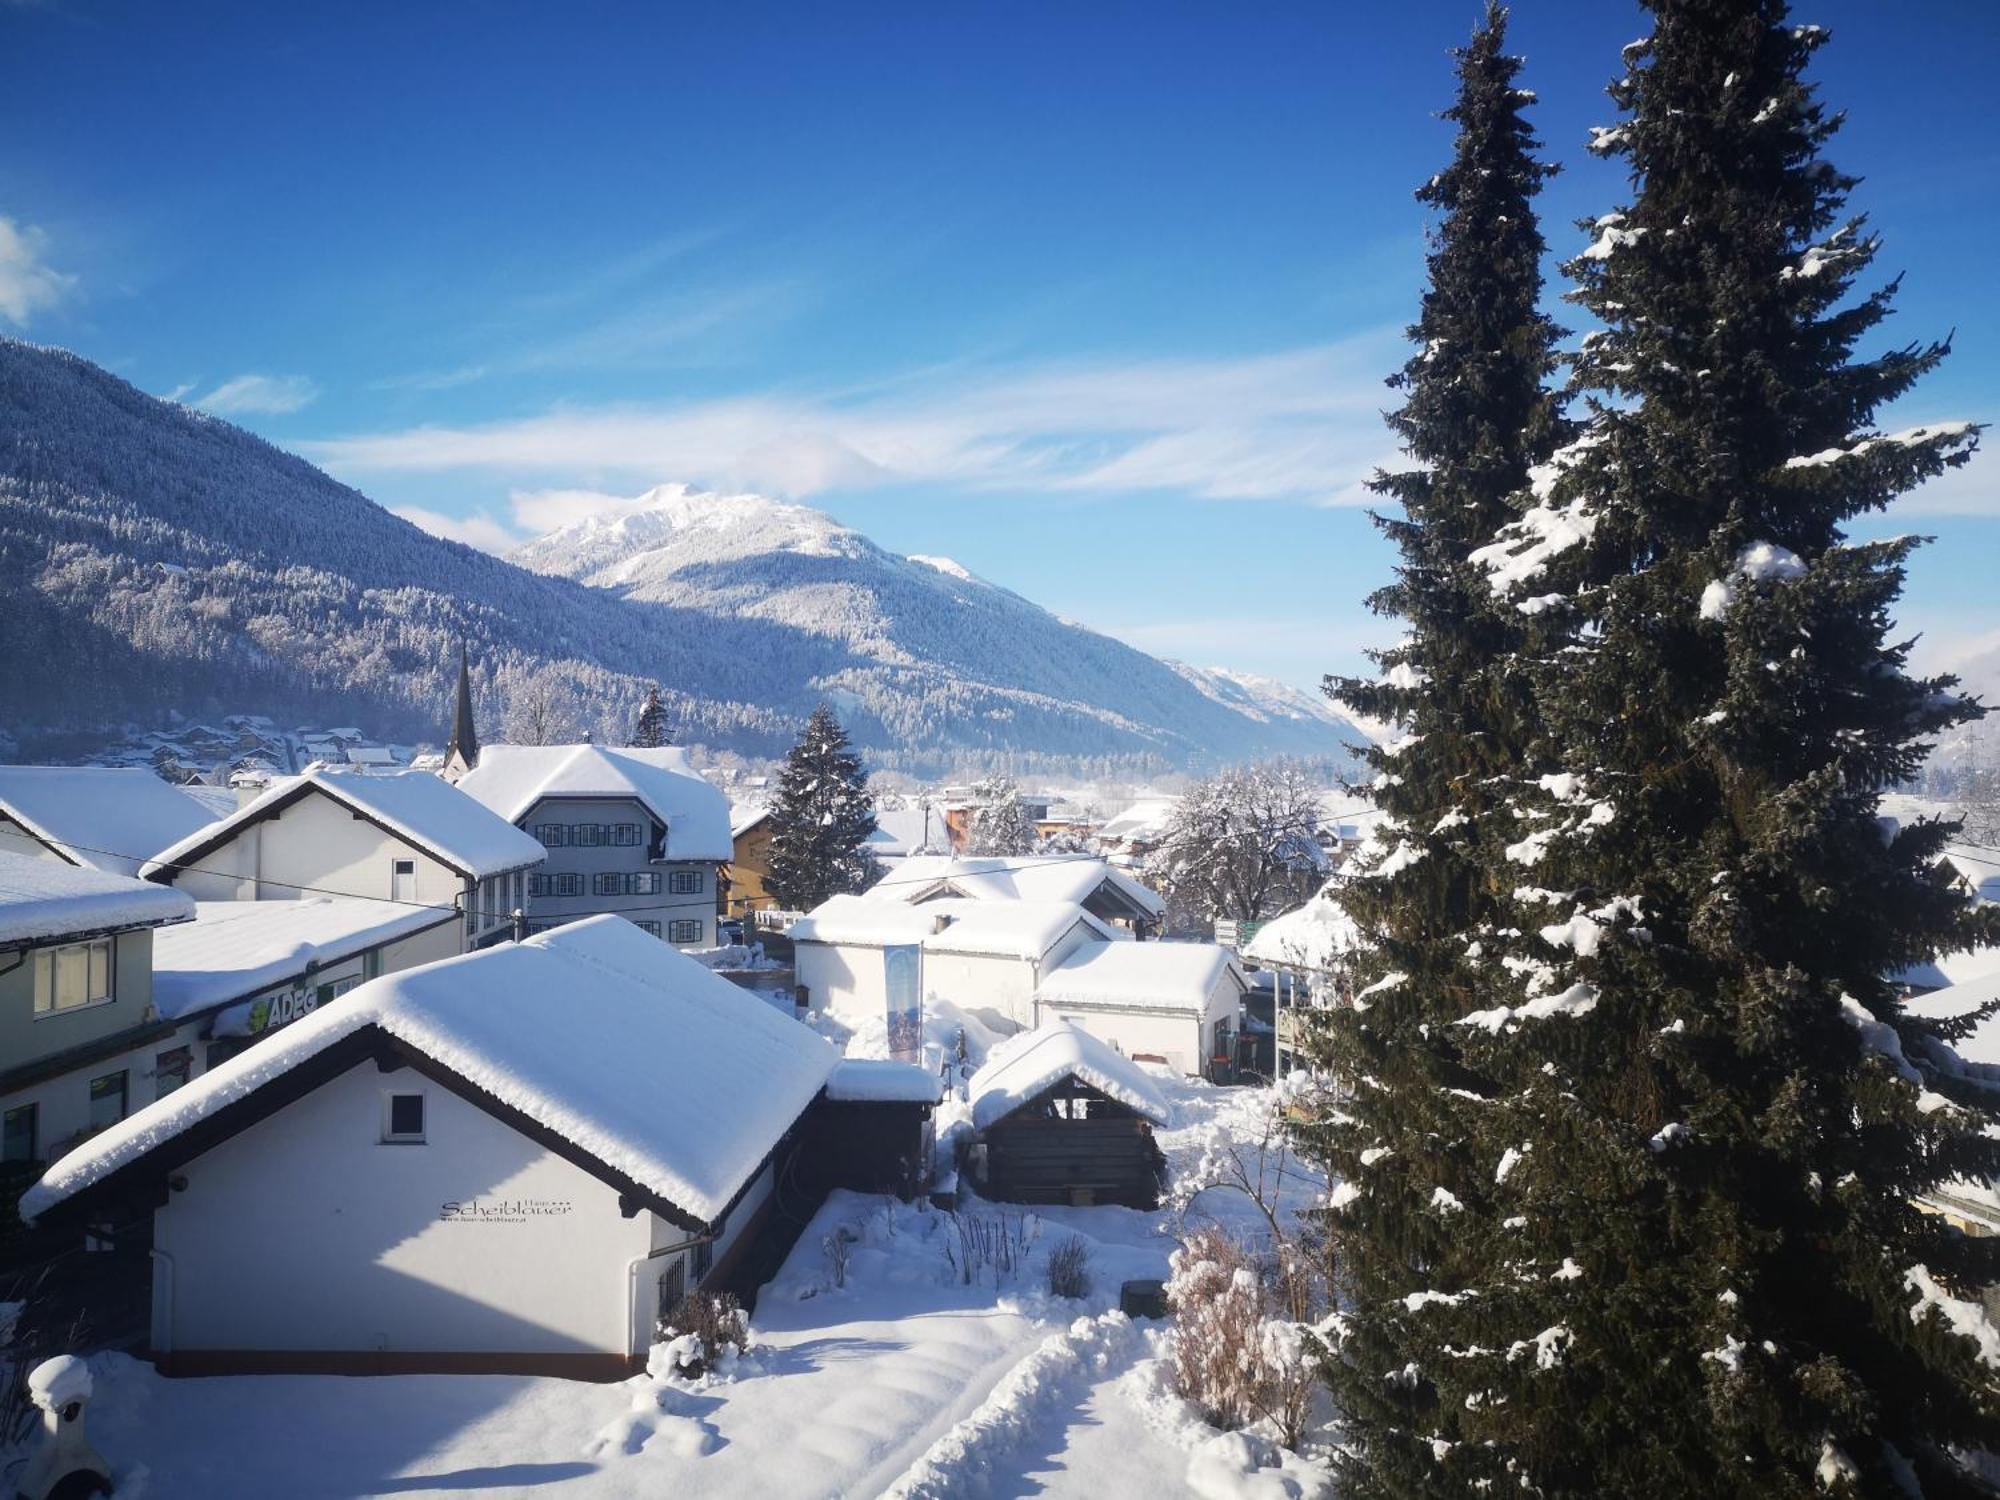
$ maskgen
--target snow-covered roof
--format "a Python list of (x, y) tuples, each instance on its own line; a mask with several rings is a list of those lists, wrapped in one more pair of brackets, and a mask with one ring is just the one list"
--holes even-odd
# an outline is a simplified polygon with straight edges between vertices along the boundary
[(886, 1102), (938, 1104), (944, 1095), (941, 1076), (909, 1062), (877, 1058), (843, 1058), (834, 1068), (825, 1085), (827, 1098), (840, 1102)]
[(1301, 906), (1264, 924), (1243, 949), (1243, 956), (1256, 963), (1324, 971), (1330, 969), (1338, 958), (1358, 947), (1359, 934), (1353, 922), (1339, 903), (1323, 892)]
[(18, 945), (73, 935), (186, 921), (195, 915), (195, 903), (182, 892), (124, 876), (35, 856), (0, 850), (0, 944)]
[(468, 877), (482, 879), (542, 862), (547, 853), (534, 839), (442, 779), (427, 772), (369, 775), (314, 770), (303, 776), (279, 780), (231, 815), (209, 824), (158, 853), (143, 871), (149, 878), (171, 878), (175, 865), (199, 865), (202, 857), (247, 826), (277, 812), (300, 797), (319, 792), (380, 825)]
[(1177, 797), (1148, 797), (1139, 800), (1106, 821), (1099, 831), (1099, 838), (1107, 842), (1119, 844), (1156, 839), (1163, 833), (1178, 804)]
[(0, 766), (0, 812), (77, 863), (118, 875), (135, 876), (148, 858), (208, 823), (216, 815), (194, 797), (145, 769), (53, 766)]
[(1040, 1003), (1086, 1008), (1167, 1009), (1200, 1014), (1206, 1011), (1209, 999), (1224, 978), (1233, 977), (1240, 992), (1243, 979), (1228, 951), (1207, 942), (1087, 942), (1068, 954), (1043, 977), (1035, 996)]
[[(1910, 1015), (1931, 1020), (1955, 1019), (2000, 999), (2000, 973), (1989, 974), (1905, 1001), (1905, 1008)], [(1964, 1061), (2000, 1070), (2000, 1014), (1995, 1014), (1952, 1046)]]
[(1895, 982), (1923, 990), (1937, 990), (2000, 972), (2000, 947), (1983, 946), (1961, 952), (1946, 954), (1910, 966), (1890, 976)]
[(954, 919), (948, 925), (923, 941), (927, 951), (1006, 957), (1030, 961), (1039, 960), (1079, 923), (1086, 927), (1092, 937), (1107, 941), (1114, 939), (1113, 931), (1074, 902), (1029, 900), (1013, 901), (948, 900), (927, 903), (911, 910), (929, 912), (948, 906)]
[(896, 807), (884, 807), (878, 804), (875, 810), (877, 827), (868, 840), (868, 847), (878, 858), (895, 859), (932, 852), (943, 845), (947, 837), (942, 814), (933, 808), (928, 814), (921, 806), (907, 804)]
[(118, 1171), (365, 1027), (373, 1027), (532, 1120), (588, 1157), (688, 1215), (710, 1224), (721, 1215), (820, 1090), (839, 1057), (825, 1040), (620, 917), (604, 914), (527, 939), (387, 975), (308, 1015), (94, 1137), (56, 1162), (21, 1199), (21, 1214), (30, 1220)]
[(770, 813), (770, 807), (762, 802), (740, 804), (732, 803), (729, 809), (731, 839), (740, 837), (760, 824)]
[(366, 898), (314, 896), (296, 900), (195, 902), (195, 921), (163, 930), (155, 939), (153, 995), (156, 1008), (167, 1019), (180, 1019), (260, 991), (302, 974), (308, 965), (332, 963), (437, 924), (458, 920), (453, 913)]
[(1008, 957), (1031, 961), (1040, 959), (1079, 923), (1086, 925), (1093, 937), (1110, 941), (1115, 933), (1072, 901), (989, 901), (950, 896), (918, 905), (872, 899), (872, 894), (834, 896), (794, 925), (789, 934), (793, 941), (844, 946), (875, 947), (920, 944), (928, 951)]
[(795, 945), (801, 942), (851, 946), (892, 946), (922, 942), (969, 904), (961, 901), (938, 902), (921, 908), (854, 895), (835, 895), (794, 924), (788, 934)]
[(1948, 844), (1944, 851), (1944, 858), (1978, 901), (2000, 904), (2000, 853)]
[(1022, 1033), (993, 1049), (986, 1064), (968, 1081), (967, 1094), (975, 1128), (985, 1129), (1049, 1087), (1070, 1076), (1127, 1106), (1157, 1124), (1168, 1124), (1170, 1111), (1154, 1082), (1142, 1067), (1097, 1038), (1062, 1020)]
[(992, 901), (1030, 900), (1083, 903), (1107, 885), (1141, 911), (1157, 919), (1165, 914), (1165, 903), (1157, 893), (1097, 855), (1065, 855), (998, 857), (911, 856), (900, 864), (868, 893), (876, 898), (917, 902), (939, 886), (967, 898)]
[(667, 827), (667, 859), (727, 862), (733, 855), (729, 799), (692, 768), (682, 748), (619, 748), (582, 744), (557, 746), (492, 745), (482, 748), (477, 766), (458, 781), (458, 788), (511, 823), (516, 822), (543, 798), (636, 799)]

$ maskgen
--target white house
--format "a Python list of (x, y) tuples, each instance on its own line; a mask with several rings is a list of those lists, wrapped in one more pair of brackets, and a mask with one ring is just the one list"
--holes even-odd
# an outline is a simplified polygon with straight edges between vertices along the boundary
[(150, 857), (209, 823), (217, 815), (200, 800), (145, 769), (54, 766), (0, 766), (0, 850), (56, 860), (126, 876), (135, 876)]
[(1134, 1060), (1161, 1063), (1184, 1075), (1201, 1075), (1212, 1059), (1233, 1060), (1247, 983), (1229, 952), (1213, 944), (1172, 942), (1083, 943), (1045, 972), (1034, 994), (1035, 1025), (1061, 1018)]
[(311, 896), (293, 900), (198, 902), (194, 921), (160, 930), (153, 944), (153, 1005), (160, 1017), (175, 1024), (176, 1032), (154, 1059), (153, 1097), (160, 1097), (374, 978), (462, 953), (463, 928), (456, 912), (350, 897)]
[(1141, 937), (1153, 932), (1166, 917), (1164, 899), (1127, 873), (1094, 855), (979, 857), (919, 855), (903, 859), (866, 894), (871, 898), (915, 904), (949, 898), (994, 901), (1067, 902), (1077, 904), (1102, 921), (1122, 925)]
[(157, 1051), (170, 1046), (174, 1027), (161, 1019), (152, 1002), (153, 929), (193, 918), (196, 905), (184, 894), (139, 880), (14, 852), (0, 852), (0, 1125), (0, 1160), (40, 1161), (91, 1132), (114, 1124), (149, 1096), (145, 1090)]
[(613, 1380), (640, 1369), (661, 1317), (688, 1288), (714, 1283), (754, 1241), (800, 1117), (819, 1095), (838, 1058), (824, 1040), (614, 916), (372, 980), (57, 1161), (21, 1201), (23, 1217), (42, 1222), (153, 1225), (152, 1350), (166, 1372), (529, 1372)]
[(539, 931), (592, 914), (616, 913), (678, 947), (715, 947), (717, 870), (733, 859), (729, 804), (725, 795), (692, 769), (683, 750), (580, 746), (486, 746), (456, 786), (501, 818), (530, 833), (547, 851), (547, 862), (530, 884), (527, 907), (531, 930)]
[(1113, 942), (1112, 930), (1075, 903), (1058, 901), (990, 901), (946, 896), (915, 905), (864, 895), (833, 897), (792, 927), (797, 981), (812, 1007), (855, 1018), (883, 1016), (888, 999), (889, 949), (916, 949), (921, 997), (946, 1000), (1003, 1031), (1035, 1024), (1034, 994), (1043, 976), (1081, 944)]
[(513, 913), (527, 902), (527, 874), (545, 858), (542, 846), (476, 801), (428, 772), (368, 775), (319, 770), (275, 782), (234, 812), (163, 849), (144, 868), (146, 878), (183, 889), (199, 901), (292, 900), (303, 894), (343, 895), (460, 912), (467, 949), (512, 935)]

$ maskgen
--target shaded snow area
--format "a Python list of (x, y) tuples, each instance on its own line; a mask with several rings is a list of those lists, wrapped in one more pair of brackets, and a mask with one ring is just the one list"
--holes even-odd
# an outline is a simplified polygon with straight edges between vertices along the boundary
[[(1285, 1452), (1255, 1433), (1223, 1433), (1209, 1426), (1171, 1389), (1165, 1323), (1129, 1319), (1116, 1309), (1123, 1281), (1165, 1279), (1175, 1235), (1217, 1218), (1252, 1243), (1261, 1220), (1240, 1193), (1214, 1188), (1154, 1213), (1111, 1207), (1033, 1209), (968, 1200), (956, 1217), (930, 1206), (839, 1192), (822, 1207), (756, 1304), (750, 1351), (700, 1380), (671, 1375), (657, 1348), (650, 1373), (607, 1386), (531, 1377), (238, 1377), (167, 1381), (124, 1354), (95, 1355), (91, 1437), (115, 1469), (117, 1500), (286, 1495), (289, 1500), (391, 1494), (581, 1497), (676, 1495), (792, 1500), (832, 1497), (1202, 1497), (1206, 1500), (1291, 1500), (1330, 1492), (1324, 1460)], [(1182, 1185), (1200, 1181), (1265, 1132), (1272, 1095), (1156, 1078), (1172, 1116), (1158, 1136)], [(1074, 1300), (1047, 1291), (1049, 1252), (1074, 1235), (1090, 1245), (1090, 1292)], [(1292, 1214), (1310, 1205), (1321, 1185), (1304, 1176), (1288, 1179), (1278, 1197)], [(247, 1412), (283, 1413), (282, 1420), (244, 1420)]]

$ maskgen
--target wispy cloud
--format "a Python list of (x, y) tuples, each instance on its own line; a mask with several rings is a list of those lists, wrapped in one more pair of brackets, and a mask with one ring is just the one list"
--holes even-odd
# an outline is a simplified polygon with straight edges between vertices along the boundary
[(423, 426), (309, 444), (313, 457), (346, 473), (490, 472), (529, 488), (536, 477), (580, 487), (643, 486), (667, 479), (795, 496), (914, 483), (1108, 493), (1172, 491), (1208, 498), (1341, 505), (1361, 503), (1360, 483), (1391, 451), (1380, 421), (1381, 372), (1395, 364), (1397, 333), (1384, 329), (1334, 344), (1239, 358), (1102, 361), (989, 370), (955, 369), (935, 380), (814, 396), (750, 396), (679, 404), (578, 407), (478, 426)]
[(316, 399), (320, 392), (315, 382), (302, 375), (269, 375), (252, 373), (237, 376), (222, 383), (206, 394), (192, 399), (189, 404), (218, 415), (261, 414), (288, 414), (302, 409)]
[(53, 306), (72, 294), (78, 285), (78, 277), (57, 270), (46, 261), (47, 235), (40, 229), (0, 215), (0, 317), (18, 327), (25, 327), (36, 313)]
[(1964, 465), (1948, 471), (1897, 500), (1892, 509), (1893, 515), (1913, 517), (1988, 516), (2000, 517), (2000, 459), (1996, 459), (1991, 448), (1982, 448)]

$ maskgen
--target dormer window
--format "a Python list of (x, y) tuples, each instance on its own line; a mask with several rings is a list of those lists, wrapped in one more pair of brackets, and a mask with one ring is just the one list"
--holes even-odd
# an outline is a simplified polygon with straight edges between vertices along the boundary
[(112, 974), (113, 961), (112, 942), (109, 938), (83, 943), (37, 950), (34, 955), (34, 990), (33, 1013), (38, 1017), (110, 1001), (113, 997)]

